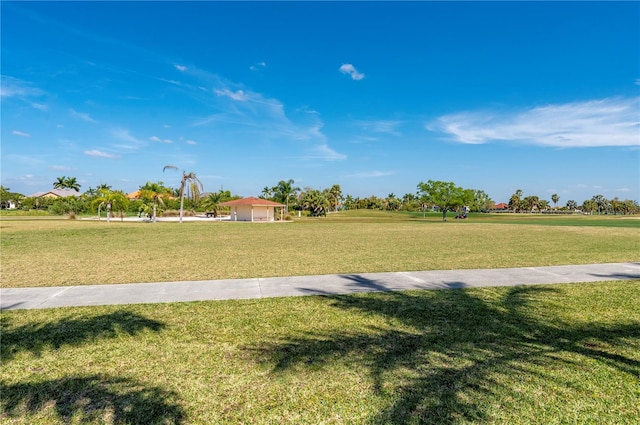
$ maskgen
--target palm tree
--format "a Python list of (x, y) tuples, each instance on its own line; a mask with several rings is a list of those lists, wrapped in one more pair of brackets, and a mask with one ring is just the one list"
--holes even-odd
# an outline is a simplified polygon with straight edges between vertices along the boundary
[(68, 177), (66, 181), (66, 188), (79, 192), (81, 186), (77, 181), (76, 177)]
[(112, 191), (109, 189), (102, 189), (98, 191), (98, 197), (91, 203), (94, 208), (97, 204), (98, 216), (98, 220), (100, 220), (101, 209), (106, 207), (107, 213), (107, 222), (110, 222), (111, 212), (112, 211), (116, 210), (120, 212), (121, 219), (123, 219), (123, 211), (128, 208), (129, 201), (123, 193), (119, 191)]
[(53, 188), (56, 189), (64, 189), (67, 187), (66, 184), (67, 180), (66, 176), (60, 176), (62, 177), (57, 177), (56, 181), (53, 184)]
[[(199, 198), (200, 192), (203, 191), (203, 186), (201, 182), (197, 177), (195, 173), (191, 172), (187, 174), (185, 171), (182, 171), (182, 176), (180, 190), (180, 218), (179, 220), (182, 224), (185, 190), (186, 187), (190, 192), (192, 197), (196, 202)], [(171, 165), (167, 165), (163, 168), (163, 172), (168, 168), (179, 170), (177, 166)]]
[(79, 192), (81, 185), (77, 181), (77, 177), (70, 177), (62, 176), (57, 178), (53, 185), (53, 189), (70, 189)]
[(552, 193), (551, 199), (554, 204), (554, 208), (557, 208), (557, 204), (560, 198), (555, 192), (553, 195)]
[(152, 183), (148, 181), (145, 185), (140, 187), (140, 197), (148, 202), (152, 202), (151, 212), (147, 203), (141, 210), (141, 212), (152, 213), (152, 220), (155, 224), (156, 220), (157, 203), (164, 207), (164, 197), (170, 197), (171, 189), (164, 186), (162, 182)]
[(294, 187), (294, 180), (292, 179), (286, 180), (288, 181), (281, 180), (276, 186), (271, 189), (276, 199), (275, 200), (279, 202), (284, 202), (286, 205), (286, 211), (288, 214), (289, 204), (289, 198), (301, 189), (298, 187)]

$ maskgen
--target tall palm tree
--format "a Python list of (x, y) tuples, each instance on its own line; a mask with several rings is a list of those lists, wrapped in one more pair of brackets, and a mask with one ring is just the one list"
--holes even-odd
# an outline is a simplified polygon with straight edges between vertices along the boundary
[(557, 208), (557, 204), (560, 198), (558, 195), (559, 194), (554, 193), (553, 195), (552, 193), (551, 199), (554, 204), (554, 208)]
[(70, 177), (62, 176), (57, 178), (53, 185), (53, 189), (70, 189), (79, 192), (81, 185), (77, 181), (77, 177)]
[(286, 180), (288, 181), (281, 180), (272, 190), (278, 202), (284, 202), (286, 205), (286, 212), (288, 212), (289, 206), (289, 198), (301, 189), (298, 187), (294, 187), (294, 180), (292, 179)]
[(79, 192), (81, 186), (77, 181), (76, 177), (68, 177), (66, 181), (66, 188)]
[(53, 188), (56, 189), (65, 189), (67, 180), (66, 176), (60, 176), (62, 177), (57, 177), (56, 181), (53, 184)]
[[(185, 188), (187, 188), (191, 194), (192, 197), (196, 202), (199, 198), (200, 192), (203, 191), (203, 186), (201, 182), (193, 171), (187, 174), (183, 169), (180, 190), (180, 218), (179, 220), (181, 224), (183, 220), (183, 210), (184, 204)], [(167, 165), (163, 168), (163, 172), (168, 168), (178, 170), (178, 167), (171, 165)]]

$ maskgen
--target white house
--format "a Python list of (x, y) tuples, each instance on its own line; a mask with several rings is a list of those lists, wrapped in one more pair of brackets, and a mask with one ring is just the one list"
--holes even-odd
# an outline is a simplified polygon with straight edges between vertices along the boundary
[(248, 221), (252, 222), (259, 221), (275, 221), (275, 208), (280, 208), (280, 217), (282, 220), (283, 209), (286, 205), (275, 202), (254, 197), (248, 197), (246, 198), (220, 203), (219, 206), (226, 206), (230, 207), (230, 221)]

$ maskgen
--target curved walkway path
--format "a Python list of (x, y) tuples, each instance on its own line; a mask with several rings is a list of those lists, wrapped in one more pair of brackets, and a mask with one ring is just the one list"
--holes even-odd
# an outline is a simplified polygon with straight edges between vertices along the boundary
[(30, 288), (0, 288), (0, 310), (53, 308), (58, 307), (198, 301), (207, 300), (242, 299), (311, 295), (331, 295), (364, 292), (424, 289), (440, 289), (561, 283), (592, 282), (614, 280), (640, 279), (640, 262), (628, 263), (617, 263), (517, 268), (397, 272), (304, 276), (153, 283), (142, 283)]

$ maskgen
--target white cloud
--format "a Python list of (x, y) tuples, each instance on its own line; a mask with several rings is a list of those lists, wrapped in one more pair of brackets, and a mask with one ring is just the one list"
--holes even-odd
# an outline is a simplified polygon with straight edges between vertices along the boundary
[(13, 77), (2, 75), (0, 81), (0, 97), (6, 98), (15, 97), (36, 97), (45, 94), (42, 90), (31, 86), (30, 83)]
[(186, 142), (184, 143), (191, 145), (196, 145), (197, 143), (198, 142), (188, 139), (184, 141)]
[(238, 90), (234, 92), (226, 88), (225, 88), (221, 90), (217, 88), (214, 92), (219, 96), (225, 96), (237, 101), (247, 101), (249, 98), (247, 94), (242, 90)]
[(113, 159), (116, 158), (120, 158), (118, 157), (120, 156), (107, 153), (97, 150), (88, 150), (83, 152), (85, 155), (97, 157)]
[(55, 171), (69, 171), (73, 170), (71, 167), (59, 165), (52, 165), (48, 167), (48, 168)]
[(356, 68), (351, 64), (346, 63), (348, 64), (343, 64), (339, 69), (343, 74), (347, 74), (350, 75), (353, 80), (360, 80), (364, 78), (365, 74), (358, 72)]
[(31, 104), (32, 107), (39, 110), (44, 111), (48, 111), (48, 106), (44, 104), (36, 103), (35, 102)]
[(148, 139), (151, 141), (158, 143), (172, 144), (173, 142), (172, 140), (168, 139), (160, 139), (160, 138), (156, 136), (152, 136)]
[(128, 143), (130, 145), (117, 145), (116, 147), (121, 148), (119, 149), (136, 150), (138, 149), (149, 144), (145, 141), (137, 138), (130, 134), (128, 130), (124, 129), (116, 129), (111, 132), (113, 136), (117, 139)]
[(404, 122), (395, 120), (376, 120), (374, 121), (357, 121), (356, 124), (365, 130), (374, 132), (379, 133), (386, 133), (392, 135), (398, 136), (403, 135), (396, 129)]
[(337, 152), (331, 148), (326, 144), (320, 144), (313, 147), (312, 150), (313, 153), (304, 157), (304, 159), (318, 159), (330, 161), (337, 161), (346, 160), (347, 156), (343, 154)]
[(177, 64), (175, 65), (174, 65), (176, 69), (182, 72), (185, 72), (187, 69), (187, 67), (182, 65)]
[(394, 172), (372, 171), (370, 172), (364, 172), (347, 175), (346, 177), (351, 178), (373, 178), (389, 176), (394, 174)]
[(489, 112), (485, 111), (465, 112), (443, 116), (426, 128), (430, 130), (443, 132), (452, 136), (454, 141), (470, 144), (481, 144), (493, 141), (506, 141), (544, 146), (561, 147), (636, 146), (640, 146), (640, 120), (638, 114), (640, 107), (640, 97), (633, 98), (610, 98), (581, 102), (543, 106), (520, 112)]
[(98, 122), (94, 119), (87, 113), (78, 112), (73, 109), (70, 109), (71, 116), (72, 116), (83, 121), (91, 123), (96, 123)]
[(32, 136), (28, 133), (16, 130), (14, 130), (13, 129), (12, 134), (22, 137), (30, 137)]
[(255, 71), (259, 69), (259, 68), (263, 68), (266, 67), (266, 62), (263, 61), (251, 66), (250, 65), (250, 70)]

